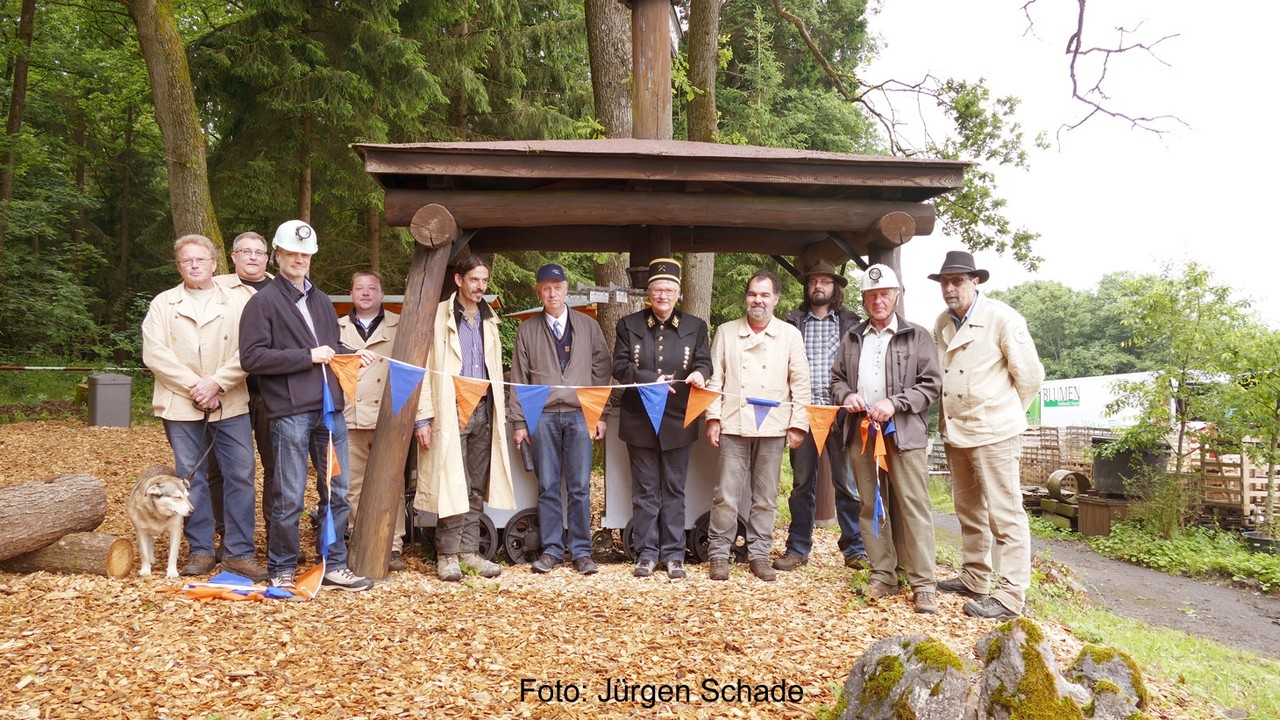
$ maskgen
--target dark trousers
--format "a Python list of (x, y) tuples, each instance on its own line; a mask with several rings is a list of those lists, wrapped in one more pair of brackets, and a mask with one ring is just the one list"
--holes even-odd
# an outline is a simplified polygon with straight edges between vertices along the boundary
[(486, 401), (478, 404), (460, 436), (468, 490), (469, 507), (467, 513), (438, 518), (435, 531), (438, 554), (477, 553), (479, 548), (479, 520), (489, 488), (491, 463), (492, 429), (490, 403)]
[(649, 448), (628, 445), (631, 471), (633, 512), (632, 519), (634, 541), (637, 559), (667, 562), (674, 560), (683, 560), (685, 549), (685, 490), (690, 452), (690, 446), (669, 449)]
[[(259, 394), (252, 393), (249, 400), (249, 414), (258, 455), (263, 471), (263, 481), (261, 495), (263, 525), (269, 529), (272, 505), (272, 490), (275, 471), (275, 461), (271, 435), (271, 426), (266, 407)], [(208, 485), (211, 494), (215, 531), (219, 538), (224, 537), (223, 490), (223, 479), (221, 469), (216, 462), (216, 454), (211, 453), (208, 459)]]
[(790, 454), (793, 473), (793, 487), (788, 500), (791, 517), (786, 547), (788, 553), (801, 558), (807, 558), (811, 550), (816, 511), (816, 485), (818, 478), (819, 462), (829, 462), (831, 469), (831, 478), (835, 492), (836, 517), (840, 530), (838, 546), (846, 559), (866, 554), (858, 523), (862, 505), (855, 493), (854, 480), (849, 461), (838, 427), (833, 427), (826, 440), (822, 457), (818, 456), (815, 438), (812, 433), (807, 434), (803, 443)]

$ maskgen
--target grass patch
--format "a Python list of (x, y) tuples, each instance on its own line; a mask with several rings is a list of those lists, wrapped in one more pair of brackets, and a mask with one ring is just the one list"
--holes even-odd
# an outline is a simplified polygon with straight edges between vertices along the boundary
[(1038, 614), (1063, 624), (1084, 641), (1113, 647), (1130, 655), (1148, 675), (1175, 686), (1199, 707), (1180, 707), (1191, 718), (1237, 717), (1261, 720), (1280, 717), (1280, 662), (1172, 630), (1153, 627), (1145, 623), (1122, 618), (1054, 592), (1032, 592), (1031, 598)]
[(1193, 526), (1186, 528), (1176, 537), (1167, 539), (1131, 522), (1113, 524), (1110, 535), (1088, 539), (1090, 546), (1101, 555), (1123, 560), (1172, 574), (1193, 577), (1214, 577), (1270, 592), (1280, 589), (1280, 556), (1253, 552), (1235, 535), (1224, 531)]
[(954, 500), (950, 475), (938, 475), (930, 473), (929, 478), (929, 493), (931, 505), (935, 511), (951, 514), (955, 514)]
[[(0, 423), (5, 423), (57, 419), (87, 419), (86, 395), (84, 390), (77, 397), (77, 387), (88, 383), (90, 373), (81, 371), (38, 370), (0, 371)], [(153, 420), (151, 401), (154, 381), (151, 373), (143, 371), (131, 371), (126, 373), (132, 377), (130, 410), (132, 421), (137, 423)], [(49, 364), (57, 364), (61, 361), (53, 360)]]
[(1049, 522), (1038, 516), (1029, 514), (1028, 517), (1030, 532), (1034, 536), (1046, 539), (1071, 540), (1082, 540), (1083, 536), (1076, 532), (1071, 530), (1062, 528)]

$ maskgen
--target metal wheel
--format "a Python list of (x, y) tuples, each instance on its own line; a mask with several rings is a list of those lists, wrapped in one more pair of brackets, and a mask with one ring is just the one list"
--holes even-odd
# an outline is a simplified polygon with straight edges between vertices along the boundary
[(478, 554), (488, 560), (492, 560), (497, 554), (499, 545), (498, 538), (498, 534), (495, 525), (492, 520), (487, 514), (482, 512), (479, 517), (479, 525)]
[(615, 542), (612, 530), (608, 528), (598, 528), (592, 535), (592, 547), (593, 553), (598, 552), (607, 552), (612, 551), (615, 547)]
[(622, 545), (625, 555), (629, 562), (635, 562), (638, 555), (635, 545), (634, 528), (634, 520), (629, 520), (622, 531), (621, 536)]
[[(691, 561), (700, 563), (709, 560), (709, 536), (710, 510), (698, 517), (693, 526), (686, 534), (686, 548), (689, 554)], [(736, 537), (730, 548), (731, 556), (738, 562), (745, 562), (748, 556), (746, 538), (746, 522), (742, 517), (738, 516)]]
[(536, 560), (541, 551), (540, 529), (538, 516), (536, 508), (528, 508), (517, 512), (508, 520), (503, 535), (502, 548), (508, 559), (515, 564), (527, 564)]

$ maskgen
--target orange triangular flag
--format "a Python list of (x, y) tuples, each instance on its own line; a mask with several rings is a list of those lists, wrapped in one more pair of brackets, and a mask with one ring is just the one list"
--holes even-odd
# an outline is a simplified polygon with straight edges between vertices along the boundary
[(888, 472), (889, 468), (887, 462), (887, 451), (884, 439), (884, 433), (878, 429), (876, 435), (874, 452), (876, 461), (882, 471)]
[(332, 438), (330, 436), (327, 452), (328, 478), (332, 478), (338, 475), (341, 471)]
[(862, 453), (866, 454), (866, 448), (869, 431), (874, 433), (875, 439), (873, 449), (873, 455), (881, 469), (887, 472), (889, 469), (887, 463), (887, 451), (884, 439), (883, 429), (881, 425), (872, 421), (868, 418), (864, 417), (861, 423)]
[(331, 359), (329, 366), (338, 380), (343, 393), (348, 403), (355, 402), (357, 385), (360, 367), (360, 356), (356, 354), (336, 355)]
[(716, 398), (721, 396), (721, 393), (704, 389), (691, 385), (684, 420), (684, 427), (687, 427), (703, 413)]
[(453, 379), (458, 409), (459, 427), (465, 429), (474, 410), (485, 395), (490, 385), (490, 381), (458, 376), (454, 375)]
[(816, 444), (818, 456), (821, 457), (830, 429), (839, 410), (840, 406), (823, 406), (807, 405), (806, 408), (808, 412), (810, 428)]
[(298, 577), (295, 583), (295, 587), (294, 594), (305, 597), (312, 600), (318, 593), (324, 573), (325, 565), (321, 563), (314, 566)]
[(576, 393), (579, 400), (586, 423), (588, 433), (593, 434), (613, 389), (607, 386), (600, 387), (590, 387), (576, 388)]

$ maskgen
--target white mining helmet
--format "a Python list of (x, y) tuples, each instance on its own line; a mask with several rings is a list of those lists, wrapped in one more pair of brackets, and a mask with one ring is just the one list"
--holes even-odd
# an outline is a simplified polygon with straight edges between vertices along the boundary
[(313, 255), (318, 251), (316, 235), (312, 227), (303, 220), (290, 220), (280, 225), (276, 231), (272, 243), (273, 249), (279, 249)]
[(865, 271), (861, 291), (866, 291), (887, 288), (900, 289), (899, 281), (893, 269), (883, 264), (876, 264), (871, 266)]

